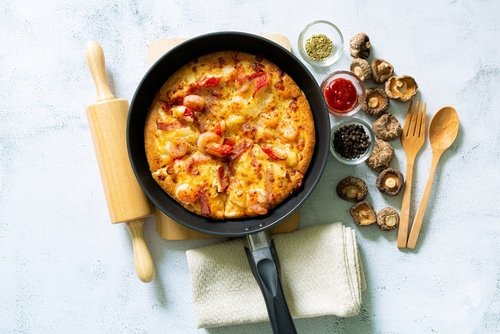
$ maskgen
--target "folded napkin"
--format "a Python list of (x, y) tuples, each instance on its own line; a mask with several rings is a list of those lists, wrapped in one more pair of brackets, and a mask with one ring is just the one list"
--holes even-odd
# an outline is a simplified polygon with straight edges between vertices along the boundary
[[(361, 293), (366, 287), (362, 266), (356, 242), (355, 232), (341, 223), (334, 223), (308, 227), (292, 233), (273, 236), (280, 263), (283, 289), (293, 318), (304, 318), (331, 315), (346, 317), (357, 315), (361, 306)], [(245, 241), (238, 239), (187, 251), (188, 266), (191, 276), (193, 300), (197, 314), (199, 328), (206, 328), (267, 321), (268, 317), (264, 300), (258, 285), (253, 276), (244, 251)]]

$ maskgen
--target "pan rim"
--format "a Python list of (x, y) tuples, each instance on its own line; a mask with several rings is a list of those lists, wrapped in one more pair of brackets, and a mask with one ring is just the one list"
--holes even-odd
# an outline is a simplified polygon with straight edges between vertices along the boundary
[[(128, 152), (133, 170), (145, 194), (156, 207), (170, 218), (187, 227), (205, 233), (221, 236), (242, 236), (264, 230), (281, 222), (294, 212), (309, 196), (314, 190), (321, 179), (328, 157), (328, 146), (330, 126), (328, 112), (317, 81), (301, 61), (291, 52), (277, 44), (263, 37), (248, 33), (232, 31), (224, 31), (205, 34), (190, 39), (173, 48), (157, 60), (145, 74), (138, 85), (131, 102), (128, 118), (126, 135)], [(147, 163), (145, 168), (145, 159), (144, 140), (140, 146), (137, 139), (142, 126), (142, 138), (145, 117), (152, 101), (152, 97), (146, 107), (144, 103), (150, 97), (154, 96), (166, 79), (184, 64), (201, 55), (224, 50), (235, 50), (258, 54), (265, 53), (264, 57), (275, 63), (281, 68), (285, 64), (284, 71), (290, 75), (295, 80), (306, 96), (311, 106), (315, 125), (316, 144), (312, 160), (304, 177), (304, 181), (301, 188), (264, 216), (227, 220), (214, 220), (192, 213), (173, 200), (152, 178)], [(259, 52), (257, 46), (261, 46), (265, 51)], [(189, 57), (184, 57), (187, 51), (191, 52)], [(293, 70), (294, 75), (290, 74), (287, 68)], [(301, 77), (298, 83), (298, 73)], [(245, 46), (244, 41), (250, 44)], [(185, 60), (181, 65), (183, 56)], [(162, 75), (157, 73), (163, 71)], [(163, 76), (162, 80), (157, 78)]]

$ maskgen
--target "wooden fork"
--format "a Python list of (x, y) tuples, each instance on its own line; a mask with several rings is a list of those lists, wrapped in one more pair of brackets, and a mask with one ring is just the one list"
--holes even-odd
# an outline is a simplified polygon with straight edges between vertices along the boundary
[(406, 248), (407, 244), (409, 224), (410, 203), (412, 184), (414, 162), (417, 155), (425, 142), (426, 132), (426, 105), (418, 101), (414, 104), (412, 100), (406, 117), (401, 137), (401, 141), (406, 157), (406, 179), (400, 215), (400, 220), (398, 232), (397, 244), (398, 248)]

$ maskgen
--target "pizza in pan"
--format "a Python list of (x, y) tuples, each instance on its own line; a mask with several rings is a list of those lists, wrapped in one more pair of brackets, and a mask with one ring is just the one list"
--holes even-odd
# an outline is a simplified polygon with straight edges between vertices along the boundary
[(145, 126), (145, 150), (152, 176), (165, 192), (187, 209), (197, 214), (214, 219), (232, 219), (264, 215), (299, 188), (312, 157), (315, 143), (315, 131), (312, 113), (308, 102), (304, 94), (292, 78), (271, 62), (261, 57), (238, 51), (222, 51), (199, 57), (179, 69), (164, 83), (150, 107)]

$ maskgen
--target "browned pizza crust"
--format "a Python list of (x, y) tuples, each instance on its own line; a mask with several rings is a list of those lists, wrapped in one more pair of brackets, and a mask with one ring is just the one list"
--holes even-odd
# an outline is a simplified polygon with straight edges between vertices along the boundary
[(297, 117), (296, 121), (300, 128), (300, 137), (298, 145), (298, 148), (300, 152), (298, 165), (296, 166), (296, 170), (300, 171), (304, 175), (309, 165), (314, 151), (315, 143), (315, 131), (313, 117), (310, 112), (304, 112), (304, 110), (310, 110), (309, 104), (303, 92), (296, 100), (297, 108)]
[(157, 122), (159, 118), (159, 114), (154, 111), (161, 107), (159, 103), (156, 100), (151, 107), (146, 120), (145, 131), (144, 133), (145, 149), (147, 153), (147, 158), (151, 173), (154, 172), (163, 167), (161, 159), (161, 153), (159, 150), (155, 140), (157, 129)]
[(145, 127), (145, 150), (153, 178), (168, 194), (187, 209), (195, 213), (215, 219), (240, 218), (266, 214), (300, 187), (313, 155), (315, 144), (315, 131), (312, 113), (307, 99), (296, 83), (276, 65), (260, 57), (240, 52), (224, 51), (203, 56), (188, 63), (171, 76), (161, 88), (150, 108)]

